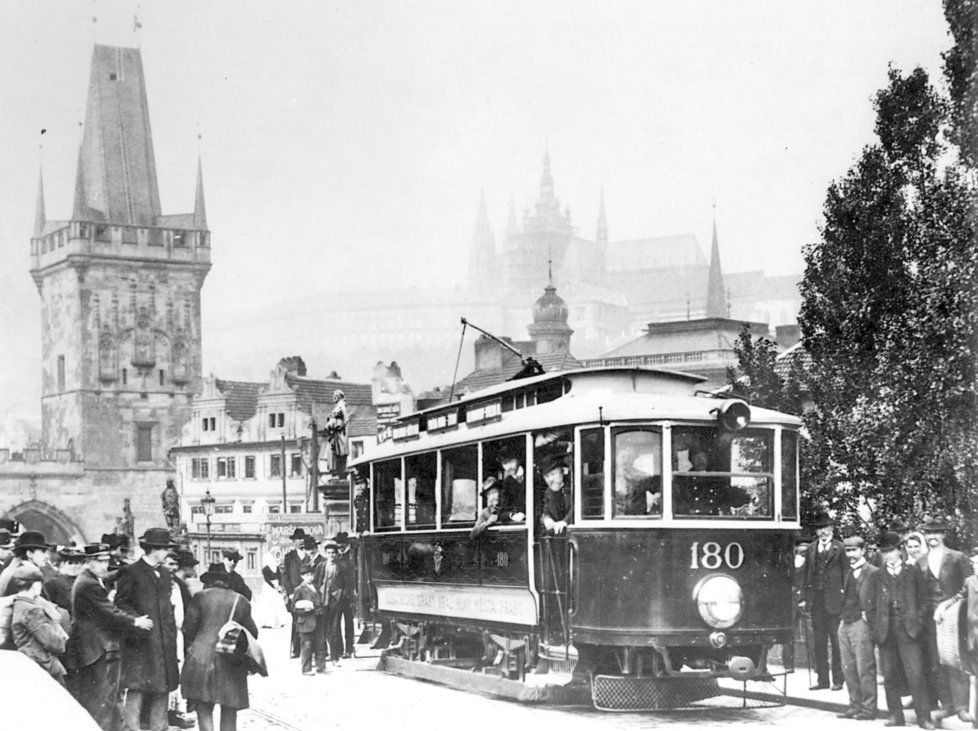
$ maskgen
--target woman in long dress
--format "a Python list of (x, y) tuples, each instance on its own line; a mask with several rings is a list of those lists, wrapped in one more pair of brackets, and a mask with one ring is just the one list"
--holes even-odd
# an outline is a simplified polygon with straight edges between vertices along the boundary
[(181, 675), (182, 694), (190, 706), (196, 709), (200, 731), (214, 731), (214, 705), (221, 705), (220, 731), (235, 731), (238, 711), (249, 707), (247, 676), (247, 665), (215, 650), (221, 628), (230, 621), (235, 621), (257, 637), (258, 631), (253, 620), (249, 600), (227, 587), (227, 574), (220, 572), (220, 565), (212, 565), (211, 569), (200, 577), (206, 587), (192, 598), (184, 620), (183, 630), (188, 650)]
[(255, 606), (255, 617), (257, 622), (261, 627), (276, 628), (282, 627), (290, 621), (290, 616), (285, 606), (280, 583), (277, 557), (273, 552), (269, 552), (262, 570), (262, 574), (264, 581)]

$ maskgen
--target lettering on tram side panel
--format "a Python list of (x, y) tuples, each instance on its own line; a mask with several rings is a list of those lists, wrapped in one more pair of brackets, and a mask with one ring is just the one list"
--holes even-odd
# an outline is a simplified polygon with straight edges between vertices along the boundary
[(378, 608), (383, 611), (463, 617), (472, 619), (489, 620), (505, 623), (531, 625), (537, 623), (536, 604), (528, 591), (522, 588), (495, 587), (491, 588), (437, 585), (377, 585)]
[(419, 422), (416, 420), (401, 424), (397, 424), (392, 427), (392, 435), (394, 441), (401, 441), (418, 438), (420, 433)]
[(733, 542), (722, 547), (718, 542), (708, 542), (701, 544), (697, 542), (693, 542), (690, 547), (691, 560), (690, 569), (697, 569), (702, 568), (714, 570), (724, 566), (732, 570), (739, 569), (742, 565), (745, 557), (744, 550), (740, 543)]
[(428, 417), (427, 432), (434, 432), (447, 430), (456, 427), (458, 422), (458, 411), (452, 411), (436, 416)]
[(498, 399), (494, 401), (476, 406), (471, 406), (467, 408), (466, 422), (470, 425), (478, 424), (498, 419), (502, 416), (501, 400)]

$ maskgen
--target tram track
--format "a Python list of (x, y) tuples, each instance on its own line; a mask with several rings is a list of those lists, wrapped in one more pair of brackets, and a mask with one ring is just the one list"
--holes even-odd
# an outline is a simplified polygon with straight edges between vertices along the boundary
[(304, 729), (289, 722), (274, 714), (257, 707), (251, 706), (248, 710), (256, 716), (264, 720), (273, 724), (277, 727), (294, 731), (304, 731)]

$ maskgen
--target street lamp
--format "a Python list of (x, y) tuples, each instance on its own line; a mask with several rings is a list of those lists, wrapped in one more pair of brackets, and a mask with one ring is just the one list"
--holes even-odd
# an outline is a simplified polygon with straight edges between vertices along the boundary
[(205, 563), (210, 562), (211, 550), (211, 517), (214, 512), (214, 507), (216, 500), (211, 495), (208, 488), (205, 495), (201, 500), (201, 505), (206, 518), (207, 548), (207, 558)]

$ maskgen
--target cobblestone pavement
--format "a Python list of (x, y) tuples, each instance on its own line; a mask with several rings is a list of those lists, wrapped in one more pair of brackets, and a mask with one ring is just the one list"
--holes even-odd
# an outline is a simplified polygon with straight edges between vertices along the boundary
[(370, 656), (345, 661), (326, 675), (302, 676), (296, 660), (287, 659), (288, 630), (265, 630), (260, 637), (269, 663), (269, 678), (252, 677), (249, 681), (252, 708), (239, 714), (239, 729), (246, 731), (286, 729), (309, 731), (340, 729), (394, 729), (398, 731), (435, 731), (491, 728), (497, 731), (549, 728), (571, 731), (590, 729), (641, 729), (663, 727), (723, 728), (738, 725), (799, 730), (830, 726), (833, 730), (882, 728), (882, 720), (872, 723), (838, 720), (833, 713), (789, 706), (771, 708), (699, 710), (664, 713), (605, 713), (586, 706), (561, 707), (527, 705), (377, 672), (377, 651), (370, 651)]

